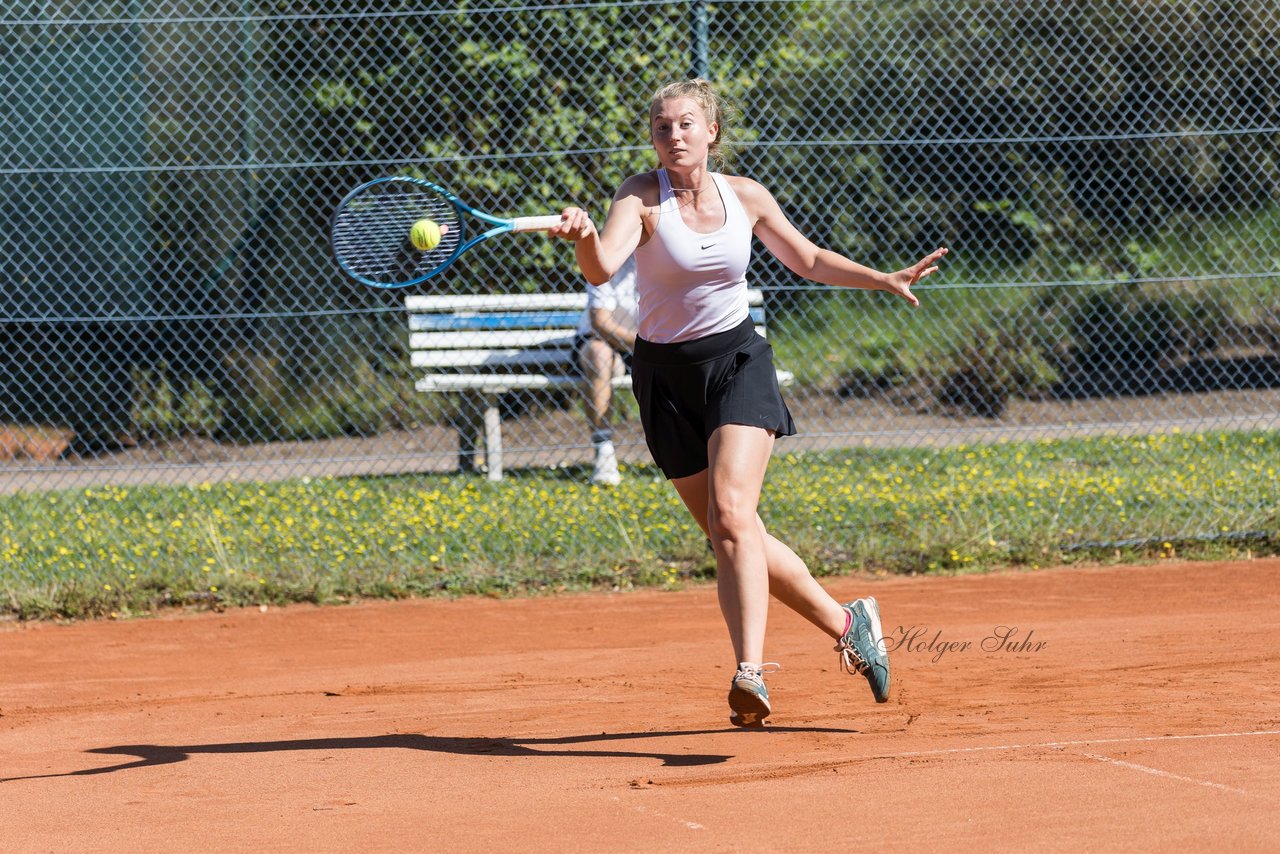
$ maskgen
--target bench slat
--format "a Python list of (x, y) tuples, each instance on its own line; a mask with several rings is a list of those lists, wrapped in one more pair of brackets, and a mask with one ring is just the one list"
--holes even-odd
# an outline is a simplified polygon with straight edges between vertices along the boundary
[(405, 297), (404, 304), (409, 311), (417, 311), (439, 313), (447, 312), (478, 311), (550, 310), (557, 309), (582, 311), (586, 306), (588, 295), (584, 291), (568, 294), (483, 294), (461, 295), (410, 295)]
[[(529, 374), (437, 374), (424, 377), (416, 382), (415, 389), (421, 392), (471, 391), (479, 390), (494, 393), (519, 390), (580, 387), (582, 379), (572, 376)], [(630, 374), (612, 379), (612, 385), (616, 388), (631, 388)]]
[[(576, 334), (575, 330), (558, 329), (554, 330), (528, 330), (457, 332), (418, 332), (410, 334), (410, 349), (415, 353), (422, 351), (508, 351), (543, 348), (551, 352), (556, 350), (563, 351), (567, 360)], [(767, 330), (759, 325), (755, 330), (763, 337), (767, 337)]]
[(549, 365), (559, 367), (569, 366), (572, 356), (572, 348), (556, 348), (529, 350), (511, 349), (473, 349), (461, 350), (415, 351), (411, 353), (411, 366), (421, 368), (478, 367), (520, 367), (535, 368)]
[(451, 331), (502, 330), (559, 327), (576, 329), (581, 312), (554, 312), (497, 313), (415, 314), (409, 316), (409, 331)]
[(524, 348), (571, 344), (576, 331), (567, 329), (551, 329), (547, 330), (518, 330), (463, 332), (418, 332), (410, 334), (410, 349), (415, 350), (454, 349)]
[[(410, 331), (470, 331), (528, 329), (541, 329), (551, 327), (564, 327), (576, 331), (580, 313), (552, 312), (522, 312), (485, 314), (472, 312), (446, 313), (435, 314), (409, 314), (408, 321)], [(764, 324), (764, 312), (762, 307), (752, 307), (749, 314), (757, 324)]]
[[(582, 311), (587, 305), (587, 296), (585, 291), (568, 294), (483, 294), (461, 295), (407, 295), (404, 300), (405, 308), (411, 312), (444, 313), (448, 312), (481, 311), (553, 310), (557, 309)], [(748, 290), (749, 305), (756, 306), (763, 305), (763, 291), (753, 288)]]
[[(579, 377), (566, 375), (517, 374), (508, 375), (495, 374), (432, 374), (424, 377), (415, 383), (416, 390), (422, 392), (468, 391), (477, 390), (496, 392), (527, 389), (564, 388), (579, 386), (583, 380)], [(632, 383), (631, 375), (626, 374), (611, 379), (614, 388), (630, 388)], [(780, 386), (785, 387), (794, 383), (794, 376), (791, 372), (778, 370), (776, 374)]]
[[(574, 331), (566, 329), (538, 331), (532, 330), (517, 330), (513, 332), (417, 332), (410, 335), (410, 357), (416, 367), (483, 365), (542, 365), (558, 361), (567, 362), (572, 360)], [(765, 326), (756, 326), (755, 331), (762, 337), (769, 337)], [(512, 357), (528, 355), (528, 361), (511, 361)], [(452, 362), (446, 358), (449, 352), (457, 356)], [(489, 360), (495, 356), (499, 361)]]

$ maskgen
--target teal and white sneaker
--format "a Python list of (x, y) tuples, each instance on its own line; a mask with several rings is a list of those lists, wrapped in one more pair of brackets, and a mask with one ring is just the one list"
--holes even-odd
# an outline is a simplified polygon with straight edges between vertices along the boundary
[(835, 649), (839, 654), (841, 668), (851, 674), (856, 673), (862, 675), (867, 679), (877, 703), (883, 703), (888, 700), (890, 692), (890, 673), (887, 646), (883, 636), (878, 605), (874, 597), (865, 597), (842, 607), (850, 615), (849, 628), (836, 644)]
[(763, 673), (780, 669), (776, 663), (756, 664), (743, 662), (739, 665), (731, 684), (728, 701), (731, 710), (730, 721), (735, 726), (747, 728), (762, 728), (766, 717), (771, 713), (768, 692), (763, 680)]

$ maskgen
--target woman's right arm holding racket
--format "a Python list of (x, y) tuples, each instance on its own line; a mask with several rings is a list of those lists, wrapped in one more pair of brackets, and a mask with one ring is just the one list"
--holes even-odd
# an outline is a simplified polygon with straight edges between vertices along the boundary
[(639, 186), (642, 176), (634, 176), (623, 183), (614, 198), (606, 217), (603, 230), (597, 230), (589, 214), (580, 207), (570, 207), (563, 210), (561, 224), (548, 232), (551, 236), (574, 241), (577, 263), (585, 278), (593, 284), (600, 284), (609, 280), (635, 251), (643, 237), (643, 218), (646, 208), (642, 200)]

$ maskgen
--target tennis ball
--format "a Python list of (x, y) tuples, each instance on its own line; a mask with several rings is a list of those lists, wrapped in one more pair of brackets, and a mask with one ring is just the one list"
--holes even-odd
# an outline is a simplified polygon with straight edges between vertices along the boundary
[(410, 233), (410, 240), (415, 249), (422, 251), (428, 251), (436, 247), (442, 239), (442, 230), (433, 220), (423, 219), (416, 222), (412, 227)]

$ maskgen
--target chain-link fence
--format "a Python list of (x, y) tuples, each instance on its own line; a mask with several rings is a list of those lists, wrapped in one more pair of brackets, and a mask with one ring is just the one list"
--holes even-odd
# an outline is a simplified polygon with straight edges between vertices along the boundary
[[(55, 0), (10, 4), (0, 16), (0, 270), (0, 491), (33, 492), (100, 484), (181, 483), (453, 470), (459, 457), (458, 395), (416, 392), (402, 292), (380, 292), (344, 281), (326, 251), (327, 217), (347, 189), (382, 174), (413, 174), (437, 180), (477, 207), (507, 215), (548, 213), (577, 202), (600, 218), (621, 179), (654, 164), (647, 140), (647, 96), (661, 84), (702, 70), (736, 103), (733, 170), (762, 180), (808, 236), (880, 269), (906, 264), (938, 244), (953, 251), (914, 313), (880, 295), (830, 291), (799, 280), (762, 253), (754, 265), (778, 365), (796, 376), (787, 396), (803, 433), (780, 450), (936, 445), (1119, 432), (1275, 429), (1280, 401), (1280, 6), (1240, 0), (868, 0), (857, 2), (432, 3), (294, 0)], [(526, 236), (487, 243), (418, 291), (437, 294), (580, 293), (568, 244)], [(508, 477), (549, 465), (584, 465), (592, 449), (578, 394), (515, 392), (502, 399)], [(614, 440), (624, 461), (648, 461), (632, 405), (620, 394)]]

